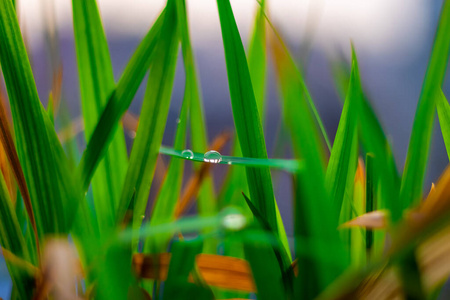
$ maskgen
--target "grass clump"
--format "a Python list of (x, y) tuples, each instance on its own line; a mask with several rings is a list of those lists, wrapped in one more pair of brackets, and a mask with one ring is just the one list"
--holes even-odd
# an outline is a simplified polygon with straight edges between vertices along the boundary
[[(397, 171), (390, 144), (366, 96), (361, 80), (356, 52), (352, 46), (351, 72), (341, 71), (335, 79), (346, 96), (333, 146), (328, 137), (300, 69), (280, 35), (267, 17), (265, 0), (259, 3), (249, 50), (245, 53), (229, 0), (217, 0), (236, 135), (231, 157), (204, 153), (211, 149), (220, 150), (229, 139), (227, 134), (219, 136), (209, 145), (189, 29), (185, 0), (170, 0), (135, 51), (118, 82), (114, 78), (106, 37), (95, 1), (73, 1), (73, 18), (86, 146), (79, 161), (69, 151), (71, 141), (64, 140), (55, 130), (60, 87), (54, 86), (47, 111), (41, 105), (13, 2), (6, 0), (0, 3), (0, 61), (12, 116), (11, 125), (5, 108), (0, 108), (0, 168), (0, 242), (13, 284), (11, 299), (222, 299), (240, 298), (281, 299), (405, 298), (423, 299), (435, 296), (450, 273), (450, 266), (446, 260), (450, 225), (450, 171), (446, 170), (439, 181), (425, 198), (422, 191), (436, 107), (448, 154), (450, 109), (442, 89), (450, 48), (450, 0), (444, 2), (416, 113), (404, 172)], [(283, 125), (289, 132), (294, 159), (268, 159), (264, 137), (266, 72), (268, 56), (273, 58), (280, 95)], [(287, 237), (274, 193), (271, 168), (284, 169), (293, 179), (294, 231), (292, 240)], [(168, 113), (178, 58), (184, 63), (185, 89), (173, 146), (161, 146)], [(126, 151), (124, 129), (127, 110), (148, 71), (148, 79), (139, 122), (130, 155)], [(172, 155), (150, 214), (145, 213), (159, 154)], [(211, 169), (215, 163), (230, 165), (228, 174), (220, 191), (215, 191)], [(185, 161), (193, 161), (192, 177), (182, 186)], [(185, 214), (196, 200), (197, 215)], [(192, 150), (186, 149), (188, 136)]]

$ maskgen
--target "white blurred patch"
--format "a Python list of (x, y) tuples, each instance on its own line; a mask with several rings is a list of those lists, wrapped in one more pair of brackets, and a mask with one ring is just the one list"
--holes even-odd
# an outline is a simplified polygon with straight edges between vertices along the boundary
[[(272, 0), (268, 0), (270, 16), (285, 36), (295, 43), (301, 43), (307, 28), (314, 32), (313, 37), (314, 45), (329, 50), (339, 48), (348, 50), (350, 38), (360, 50), (373, 55), (381, 55), (394, 52), (400, 53), (407, 52), (410, 56), (421, 42), (430, 25), (428, 19), (431, 3), (423, 0)], [(124, 35), (143, 36), (165, 5), (166, 0), (98, 0), (103, 21), (109, 38), (119, 38)], [(43, 13), (42, 4), (54, 2), (57, 28), (63, 33), (72, 30), (71, 0), (19, 0), (22, 23), (26, 25), (27, 34), (32, 45), (43, 42)], [(216, 0), (187, 0), (193, 39), (196, 46), (211, 46), (221, 40)], [(233, 8), (241, 34), (247, 37), (251, 29), (257, 5), (256, 0), (231, 0)]]

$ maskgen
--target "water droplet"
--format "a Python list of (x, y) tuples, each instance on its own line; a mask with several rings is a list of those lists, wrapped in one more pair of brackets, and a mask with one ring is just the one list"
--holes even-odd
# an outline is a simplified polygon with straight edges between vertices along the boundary
[(218, 152), (214, 150), (213, 150), (206, 152), (204, 155), (204, 161), (206, 162), (213, 163), (217, 163), (221, 162), (222, 158), (221, 154)]
[(230, 161), (228, 161), (227, 164), (230, 165), (233, 163)]
[(241, 229), (245, 226), (247, 222), (245, 217), (241, 214), (237, 213), (231, 213), (233, 214), (229, 214), (224, 217), (222, 223), (223, 227), (224, 227), (229, 230), (236, 231)]
[(176, 121), (177, 125), (178, 124), (181, 122), (180, 118), (177, 118)]
[(145, 217), (145, 215), (141, 215), (141, 218), (144, 219)]
[(193, 159), (194, 155), (192, 151), (188, 149), (184, 150), (183, 150), (181, 154), (184, 158), (189, 159)]

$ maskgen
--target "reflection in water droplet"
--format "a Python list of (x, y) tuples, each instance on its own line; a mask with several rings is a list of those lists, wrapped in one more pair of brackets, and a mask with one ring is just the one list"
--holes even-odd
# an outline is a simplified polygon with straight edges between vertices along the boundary
[(229, 230), (233, 230), (234, 231), (242, 229), (246, 224), (246, 219), (242, 214), (236, 213), (232, 213), (234, 214), (229, 214), (225, 216), (222, 222), (223, 227), (224, 227)]
[(221, 154), (218, 152), (214, 150), (213, 150), (206, 152), (204, 155), (204, 161), (206, 162), (213, 163), (217, 163), (221, 162), (222, 158)]
[(188, 149), (184, 150), (183, 150), (181, 154), (184, 158), (189, 159), (193, 159), (194, 155), (192, 151)]

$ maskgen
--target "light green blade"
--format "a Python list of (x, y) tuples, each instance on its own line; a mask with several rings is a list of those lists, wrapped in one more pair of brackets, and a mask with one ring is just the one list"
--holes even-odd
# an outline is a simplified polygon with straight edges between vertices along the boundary
[(359, 76), (358, 63), (352, 47), (352, 72), (346, 98), (333, 145), (326, 173), (325, 184), (330, 193), (334, 212), (338, 218), (344, 201), (344, 195), (346, 188), (353, 190), (353, 185), (354, 177), (358, 155), (357, 120), (357, 110), (362, 98), (362, 91), (359, 82)]
[[(86, 141), (89, 141), (106, 104), (108, 98), (115, 89), (114, 77), (106, 38), (95, 1), (72, 1), (74, 32), (80, 82), (81, 100)], [(122, 127), (120, 124), (112, 135), (112, 140), (103, 160), (99, 164), (92, 180), (92, 186), (97, 218), (101, 231), (112, 228), (115, 223), (115, 215), (127, 167), (127, 157), (125, 141)]]

